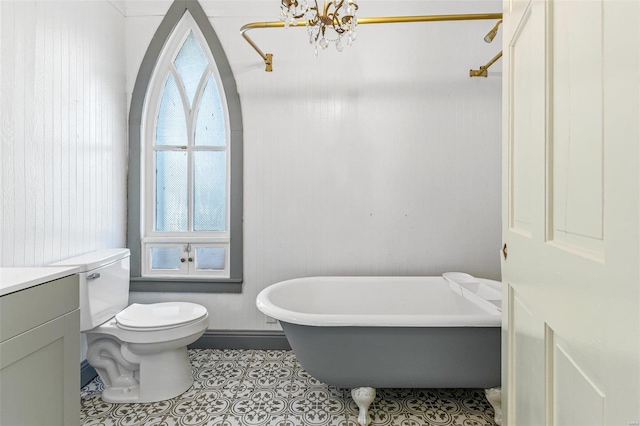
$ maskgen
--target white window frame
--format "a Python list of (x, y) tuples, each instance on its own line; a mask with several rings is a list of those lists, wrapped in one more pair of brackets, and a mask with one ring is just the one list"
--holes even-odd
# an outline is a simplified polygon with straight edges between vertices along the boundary
[[(230, 264), (230, 196), (231, 192), (230, 123), (228, 107), (224, 90), (215, 60), (199, 27), (189, 12), (185, 11), (183, 16), (165, 43), (151, 77), (143, 108), (141, 132), (141, 167), (142, 171), (140, 204), (141, 218), (141, 260), (143, 276), (158, 277), (229, 278)], [(155, 230), (155, 152), (163, 150), (174, 151), (178, 149), (188, 151), (189, 195), (189, 224), (193, 227), (193, 151), (226, 151), (226, 216), (225, 231), (202, 231), (168, 232)], [(222, 270), (196, 271), (194, 267), (183, 268), (179, 271), (155, 270), (151, 269), (151, 247), (189, 245), (204, 247), (226, 247), (225, 266)], [(184, 148), (175, 146), (155, 146), (157, 120), (163, 93), (169, 73), (173, 73), (185, 108), (185, 116), (187, 120), (188, 146)], [(226, 139), (224, 146), (195, 146), (193, 139), (200, 101), (210, 75), (214, 76), (219, 91), (224, 115)], [(175, 67), (174, 62), (185, 40), (192, 31), (209, 62), (202, 76), (190, 112), (187, 106), (186, 94)]]
[[(163, 242), (159, 243), (151, 242), (145, 243), (145, 252), (143, 257), (149, 260), (144, 266), (144, 273), (150, 276), (177, 277), (191, 277), (195, 278), (218, 277), (229, 277), (229, 248), (228, 244), (224, 244), (208, 243), (204, 244), (200, 243), (171, 243)], [(181, 253), (181, 261), (179, 264), (179, 269), (151, 269), (152, 256), (151, 252), (153, 248), (171, 248), (173, 247), (178, 248)], [(209, 270), (197, 269), (198, 262), (197, 253), (197, 248), (221, 248), (225, 249), (225, 258), (223, 269)]]

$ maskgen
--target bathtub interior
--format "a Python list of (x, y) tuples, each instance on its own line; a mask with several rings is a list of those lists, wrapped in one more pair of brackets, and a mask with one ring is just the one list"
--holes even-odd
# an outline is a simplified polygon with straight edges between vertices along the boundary
[[(361, 326), (367, 325), (380, 326), (499, 326), (501, 319), (499, 283), (488, 280), (477, 279), (467, 274), (451, 276), (447, 279), (440, 277), (314, 277), (289, 280), (272, 285), (260, 293), (257, 299), (258, 308), (267, 315), (279, 320), (302, 325)], [(467, 278), (466, 288), (452, 284), (453, 279)], [(489, 292), (493, 302), (482, 299)], [(469, 284), (475, 279), (476, 288)]]

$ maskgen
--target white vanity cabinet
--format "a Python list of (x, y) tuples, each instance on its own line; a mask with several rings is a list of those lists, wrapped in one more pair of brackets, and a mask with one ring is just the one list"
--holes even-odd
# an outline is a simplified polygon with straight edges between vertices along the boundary
[(27, 425), (66, 426), (79, 425), (80, 403), (80, 324), (78, 279), (75, 268), (0, 268), (0, 426)]

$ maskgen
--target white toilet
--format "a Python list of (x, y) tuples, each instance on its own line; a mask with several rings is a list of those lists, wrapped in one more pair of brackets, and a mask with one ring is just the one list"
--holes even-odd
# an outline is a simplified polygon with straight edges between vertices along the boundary
[(206, 308), (198, 304), (183, 302), (173, 302), (150, 304), (133, 304), (128, 307), (129, 285), (129, 259), (130, 253), (128, 249), (110, 249), (95, 252), (56, 263), (55, 266), (79, 266), (81, 330), (86, 333), (88, 346), (87, 361), (97, 371), (105, 385), (102, 397), (105, 402), (120, 403), (154, 402), (168, 399), (180, 395), (192, 385), (193, 381), (187, 350), (187, 345), (197, 340), (207, 330), (209, 322)]

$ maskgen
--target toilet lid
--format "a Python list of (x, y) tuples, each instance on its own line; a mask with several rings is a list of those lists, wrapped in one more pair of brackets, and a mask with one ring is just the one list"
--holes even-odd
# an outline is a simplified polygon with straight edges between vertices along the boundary
[(154, 329), (169, 328), (177, 326), (197, 320), (205, 316), (207, 312), (206, 308), (197, 304), (185, 302), (163, 302), (165, 303), (145, 304), (133, 304), (129, 306), (116, 315), (117, 324), (123, 328), (128, 329)]

